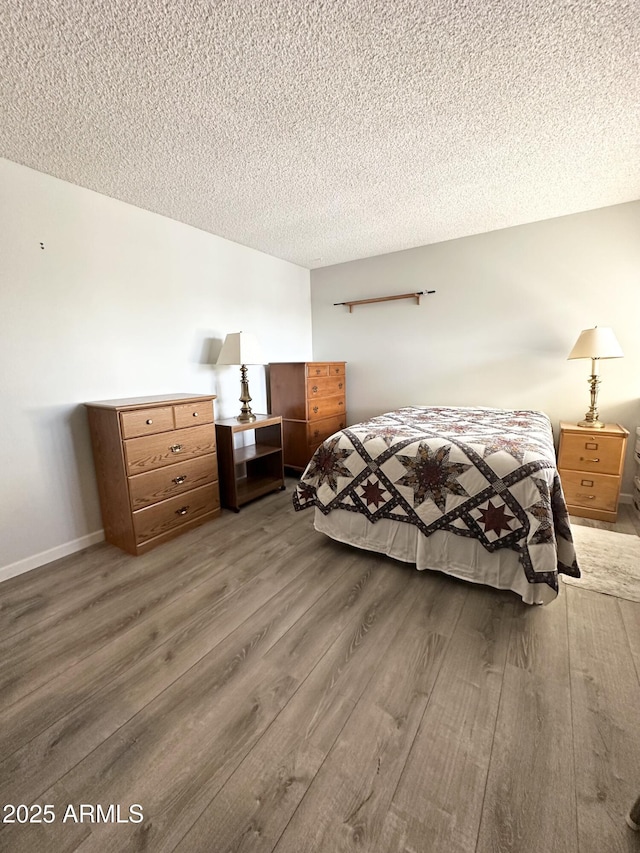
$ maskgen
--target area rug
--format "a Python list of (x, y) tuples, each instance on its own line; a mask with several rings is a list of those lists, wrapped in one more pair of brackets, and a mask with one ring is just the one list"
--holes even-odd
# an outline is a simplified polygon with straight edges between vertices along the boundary
[(576, 579), (562, 574), (563, 581), (569, 584), (629, 600), (640, 602), (640, 537), (632, 534), (624, 534), (586, 526), (574, 524), (571, 528), (582, 578)]

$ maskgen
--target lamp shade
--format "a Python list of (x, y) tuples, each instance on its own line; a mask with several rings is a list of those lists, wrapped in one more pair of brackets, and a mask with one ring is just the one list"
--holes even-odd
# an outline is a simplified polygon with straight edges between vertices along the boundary
[(611, 328), (605, 327), (595, 327), (582, 331), (567, 358), (572, 359), (584, 358), (599, 359), (623, 357), (623, 352)]
[(250, 333), (239, 332), (227, 334), (222, 348), (216, 363), (219, 365), (235, 365), (258, 364), (265, 364), (265, 362), (260, 345), (254, 335)]

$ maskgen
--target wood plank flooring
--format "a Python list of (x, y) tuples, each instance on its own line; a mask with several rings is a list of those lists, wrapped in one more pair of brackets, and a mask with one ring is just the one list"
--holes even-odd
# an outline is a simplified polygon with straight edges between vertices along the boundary
[[(343, 853), (631, 853), (640, 851), (640, 835), (627, 828), (625, 816), (640, 790), (640, 605), (567, 585), (552, 605), (527, 608), (515, 595), (464, 583), (334, 543), (313, 530), (311, 512), (293, 513), (290, 480), (287, 491), (263, 498), (136, 559), (104, 543), (0, 584), (0, 805), (49, 805), (40, 822), (0, 824), (0, 851), (202, 853)], [(618, 524), (572, 521), (638, 535), (640, 527), (630, 507), (622, 506)], [(94, 822), (98, 804), (113, 819)]]

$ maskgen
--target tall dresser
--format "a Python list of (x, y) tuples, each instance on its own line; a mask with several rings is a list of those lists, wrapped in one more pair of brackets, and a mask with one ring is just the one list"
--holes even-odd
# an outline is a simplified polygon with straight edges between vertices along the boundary
[(104, 528), (106, 540), (131, 554), (138, 555), (220, 514), (220, 505), (213, 404), (214, 395), (173, 394), (86, 403)]
[(299, 471), (303, 470), (317, 447), (327, 437), (346, 426), (346, 362), (288, 362), (284, 363), (269, 363), (270, 411), (283, 417), (283, 437), (284, 463), (286, 467)]

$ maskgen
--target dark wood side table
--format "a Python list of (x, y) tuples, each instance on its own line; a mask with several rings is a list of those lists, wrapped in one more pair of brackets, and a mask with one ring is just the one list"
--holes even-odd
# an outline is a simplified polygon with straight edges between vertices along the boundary
[[(234, 418), (219, 420), (215, 422), (220, 484), (221, 505), (238, 512), (241, 506), (254, 499), (276, 490), (285, 488), (282, 437), (282, 417), (265, 414), (258, 414), (255, 421), (244, 423)], [(254, 430), (254, 443), (236, 445), (236, 440), (239, 434)]]

